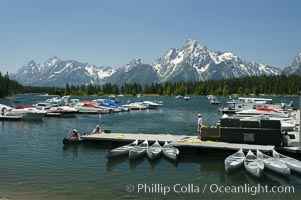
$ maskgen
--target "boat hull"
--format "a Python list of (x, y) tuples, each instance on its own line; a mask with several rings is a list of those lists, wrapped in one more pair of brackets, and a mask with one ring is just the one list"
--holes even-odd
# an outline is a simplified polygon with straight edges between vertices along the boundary
[(260, 178), (263, 176), (264, 168), (264, 164), (262, 160), (259, 160), (249, 149), (249, 151), (244, 161), (244, 166), (247, 172), (255, 177), (259, 179)]
[(232, 172), (237, 170), (243, 166), (244, 159), (242, 157), (241, 160), (234, 161), (226, 160), (225, 161), (225, 171), (228, 172)]
[(63, 140), (63, 144), (66, 145), (73, 144), (77, 144), (82, 143), (83, 140), (81, 139), (76, 139), (64, 138)]
[(144, 156), (146, 154), (146, 150), (148, 146), (148, 142), (146, 139), (144, 142), (137, 146), (136, 146), (129, 151), (129, 159), (137, 159)]
[[(289, 176), (290, 174), (290, 168), (288, 167), (283, 163), (282, 164), (284, 165), (278, 165), (280, 164), (274, 165), (276, 164), (271, 164), (269, 161), (265, 160), (263, 160), (264, 164), (265, 167), (270, 170), (278, 174), (285, 176)], [(280, 162), (279, 160), (278, 162)]]
[(122, 156), (129, 155), (129, 151), (138, 145), (138, 140), (135, 141), (130, 144), (119, 147), (112, 150), (108, 152), (107, 156), (106, 156), (108, 159)]
[(129, 159), (134, 160), (132, 159), (137, 159), (141, 157), (145, 156), (146, 152), (146, 148), (142, 149), (134, 149), (136, 148), (132, 149), (129, 151)]
[(163, 155), (167, 158), (172, 159), (170, 160), (176, 161), (178, 160), (179, 152), (179, 150), (171, 145), (166, 143), (165, 143), (163, 147)]

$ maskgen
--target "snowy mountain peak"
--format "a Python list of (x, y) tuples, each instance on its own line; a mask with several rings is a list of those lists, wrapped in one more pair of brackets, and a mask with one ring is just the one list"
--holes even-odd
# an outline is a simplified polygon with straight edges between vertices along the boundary
[(196, 40), (192, 39), (188, 39), (185, 43), (183, 47), (184, 48), (195, 48), (198, 44)]
[(144, 64), (143, 60), (140, 58), (136, 58), (138, 59), (135, 59), (131, 61), (127, 64), (120, 68), (121, 71), (127, 72), (131, 70), (133, 68), (140, 65)]
[(47, 66), (53, 66), (57, 64), (57, 63), (61, 61), (60, 57), (59, 59), (55, 54), (54, 56), (48, 59), (44, 64)]
[(157, 72), (159, 77), (164, 81), (177, 81), (189, 79), (192, 80), (205, 80), (213, 78), (215, 79), (246, 76), (260, 75), (264, 74), (271, 75), (279, 74), (280, 70), (272, 67), (255, 63), (245, 62), (243, 61), (237, 56), (231, 52), (227, 51), (223, 52), (216, 52), (208, 50), (205, 45), (198, 44), (196, 40), (188, 39), (183, 46), (179, 49), (171, 49), (162, 57), (156, 60), (153, 66), (154, 70)]
[(301, 52), (297, 54), (297, 57), (296, 55), (293, 61), (294, 64), (295, 62), (300, 63), (301, 62)]
[(25, 66), (36, 67), (36, 64), (34, 60), (30, 60), (32, 61), (29, 61), (27, 65), (23, 65)]
[(133, 66), (137, 65), (144, 64), (143, 60), (140, 58), (136, 58), (138, 59), (134, 59), (127, 65), (132, 65)]
[(297, 54), (294, 58), (291, 66), (287, 67), (283, 69), (283, 73), (288, 75), (289, 74), (300, 74), (301, 76), (301, 52)]

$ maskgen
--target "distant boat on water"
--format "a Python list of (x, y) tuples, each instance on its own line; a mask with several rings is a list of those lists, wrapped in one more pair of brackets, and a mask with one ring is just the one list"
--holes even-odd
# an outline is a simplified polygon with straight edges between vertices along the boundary
[(177, 99), (182, 98), (184, 97), (182, 95), (178, 95), (174, 97)]
[(184, 100), (187, 100), (185, 101), (190, 100), (190, 96), (186, 95), (184, 96)]

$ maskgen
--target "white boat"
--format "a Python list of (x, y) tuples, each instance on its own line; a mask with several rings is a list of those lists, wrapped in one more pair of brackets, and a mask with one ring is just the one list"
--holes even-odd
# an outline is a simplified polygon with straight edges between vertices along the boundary
[(190, 100), (190, 96), (186, 95), (184, 96), (184, 100), (187, 100), (185, 101)]
[(46, 102), (42, 102), (38, 103), (34, 105), (33, 105), (36, 109), (41, 110), (47, 110), (51, 108), (51, 104)]
[(179, 150), (170, 144), (166, 141), (165, 142), (163, 146), (163, 155), (172, 160), (176, 161), (178, 158), (179, 154)]
[(207, 96), (210, 103), (213, 104), (220, 104), (220, 100), (218, 100), (216, 96), (212, 95), (209, 95)]
[(174, 97), (177, 98), (175, 99), (182, 98), (184, 97), (182, 95), (178, 95)]
[(263, 174), (264, 168), (264, 164), (262, 160), (260, 160), (253, 154), (251, 150), (249, 150), (244, 161), (244, 166), (247, 172), (256, 177), (257, 178), (261, 178)]
[(272, 99), (260, 98), (249, 98), (241, 97), (236, 100), (233, 99), (233, 100), (226, 102), (226, 103), (223, 107), (219, 108), (219, 111), (223, 113), (226, 113), (233, 114), (240, 111), (246, 110), (250, 110), (255, 109), (259, 107), (264, 107), (268, 106), (269, 107), (273, 106), (273, 101)]
[(46, 111), (40, 110), (37, 109), (31, 106), (17, 106), (17, 107), (10, 110), (6, 112), (5, 116), (19, 116), (23, 118), (21, 119), (28, 120), (40, 120), (46, 115)]
[(241, 114), (244, 115), (263, 115), (275, 117), (289, 117), (289, 115), (281, 111), (271, 108), (258, 108), (254, 109), (250, 109), (237, 112), (236, 113), (236, 114), (241, 115)]
[(108, 152), (107, 156), (106, 156), (108, 159), (117, 157), (121, 156), (128, 155), (130, 150), (136, 146), (138, 145), (138, 140), (135, 140), (135, 141), (131, 143), (114, 149)]
[(270, 170), (282, 175), (287, 176), (291, 175), (290, 174), (290, 169), (286, 164), (275, 158), (262, 153), (261, 151), (257, 150), (257, 158), (263, 161), (265, 167)]
[(242, 166), (243, 166), (244, 161), (245, 157), (245, 156), (243, 152), (242, 148), (240, 149), (235, 153), (227, 157), (224, 162), (225, 164), (225, 168), (226, 172), (234, 171), (235, 170)]
[(161, 103), (159, 103), (151, 101), (142, 101), (142, 104), (147, 106), (147, 108), (152, 109), (156, 109), (158, 107), (164, 105)]
[(47, 110), (47, 116), (67, 116), (71, 117), (76, 116), (74, 115), (78, 113), (78, 109), (72, 108), (68, 106), (59, 106), (57, 107), (51, 107), (51, 108)]
[(12, 107), (2, 104), (0, 104), (0, 114), (4, 116), (5, 115), (7, 114), (5, 113), (13, 109)]
[(148, 105), (144, 104), (142, 103), (144, 102), (131, 102), (133, 103), (129, 103), (121, 106), (123, 106), (126, 107), (131, 110), (145, 110), (149, 108)]
[(296, 172), (301, 173), (301, 161), (298, 160), (284, 155), (279, 153), (274, 150), (273, 149), (272, 155), (273, 153), (273, 157), (278, 159), (280, 161), (284, 163), (292, 170)]
[(78, 109), (79, 113), (94, 114), (106, 114), (111, 112), (111, 110), (107, 108), (100, 106), (97, 105), (93, 102), (86, 100), (82, 100), (82, 101), (74, 103), (72, 106), (73, 108)]
[(150, 146), (148, 146), (146, 150), (148, 158), (150, 158), (152, 160), (159, 158), (159, 157), (162, 153), (163, 148), (162, 147), (157, 140), (155, 143)]
[(129, 155), (129, 159), (136, 159), (141, 157), (145, 155), (146, 153), (146, 149), (148, 146), (149, 145), (147, 140), (144, 141), (144, 142), (138, 145), (131, 149), (130, 148)]

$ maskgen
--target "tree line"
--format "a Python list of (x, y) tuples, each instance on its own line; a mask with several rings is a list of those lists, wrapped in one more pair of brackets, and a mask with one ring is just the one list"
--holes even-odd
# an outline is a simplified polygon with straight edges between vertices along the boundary
[(222, 96), (226, 96), (234, 94), (243, 96), (252, 95), (258, 95), (262, 94), (269, 95), (298, 95), (301, 90), (301, 76), (295, 75), (291, 75), (287, 76), (283, 75), (273, 76), (256, 76), (240, 78), (236, 78), (217, 80), (178, 82), (155, 83), (143, 85), (136, 83), (128, 83), (121, 85), (108, 83), (103, 85), (99, 85), (85, 84), (77, 86), (66, 84), (65, 88), (49, 87), (43, 87), (23, 86), (14, 80), (10, 80), (8, 74), (2, 75), (0, 71), (0, 98), (19, 93), (44, 93), (60, 95), (72, 95), (76, 96), (95, 95), (100, 96), (113, 94), (116, 95), (120, 94), (137, 96), (137, 94), (150, 95), (157, 95), (172, 96), (189, 94), (187, 95), (209, 95), (207, 94)]
[(277, 76), (256, 76), (240, 78), (236, 78), (217, 80), (178, 82), (155, 83), (143, 85), (136, 83), (129, 83), (121, 85), (108, 83), (101, 86), (91, 84), (87, 85), (75, 86), (67, 84), (65, 90), (67, 95), (98, 95), (100, 96), (108, 94), (116, 94), (132, 95), (134, 96), (138, 94), (151, 95), (157, 95), (172, 96), (189, 94), (187, 95), (209, 95), (207, 94), (225, 96), (235, 94), (242, 95), (258, 95), (262, 94), (269, 95), (298, 95), (301, 90), (301, 77), (297, 75), (279, 75)]
[(22, 89), (22, 85), (20, 85), (17, 81), (11, 80), (10, 81), (9, 76), (7, 72), (4, 76), (0, 71), (0, 98), (2, 98), (13, 95), (13, 94), (20, 93)]

